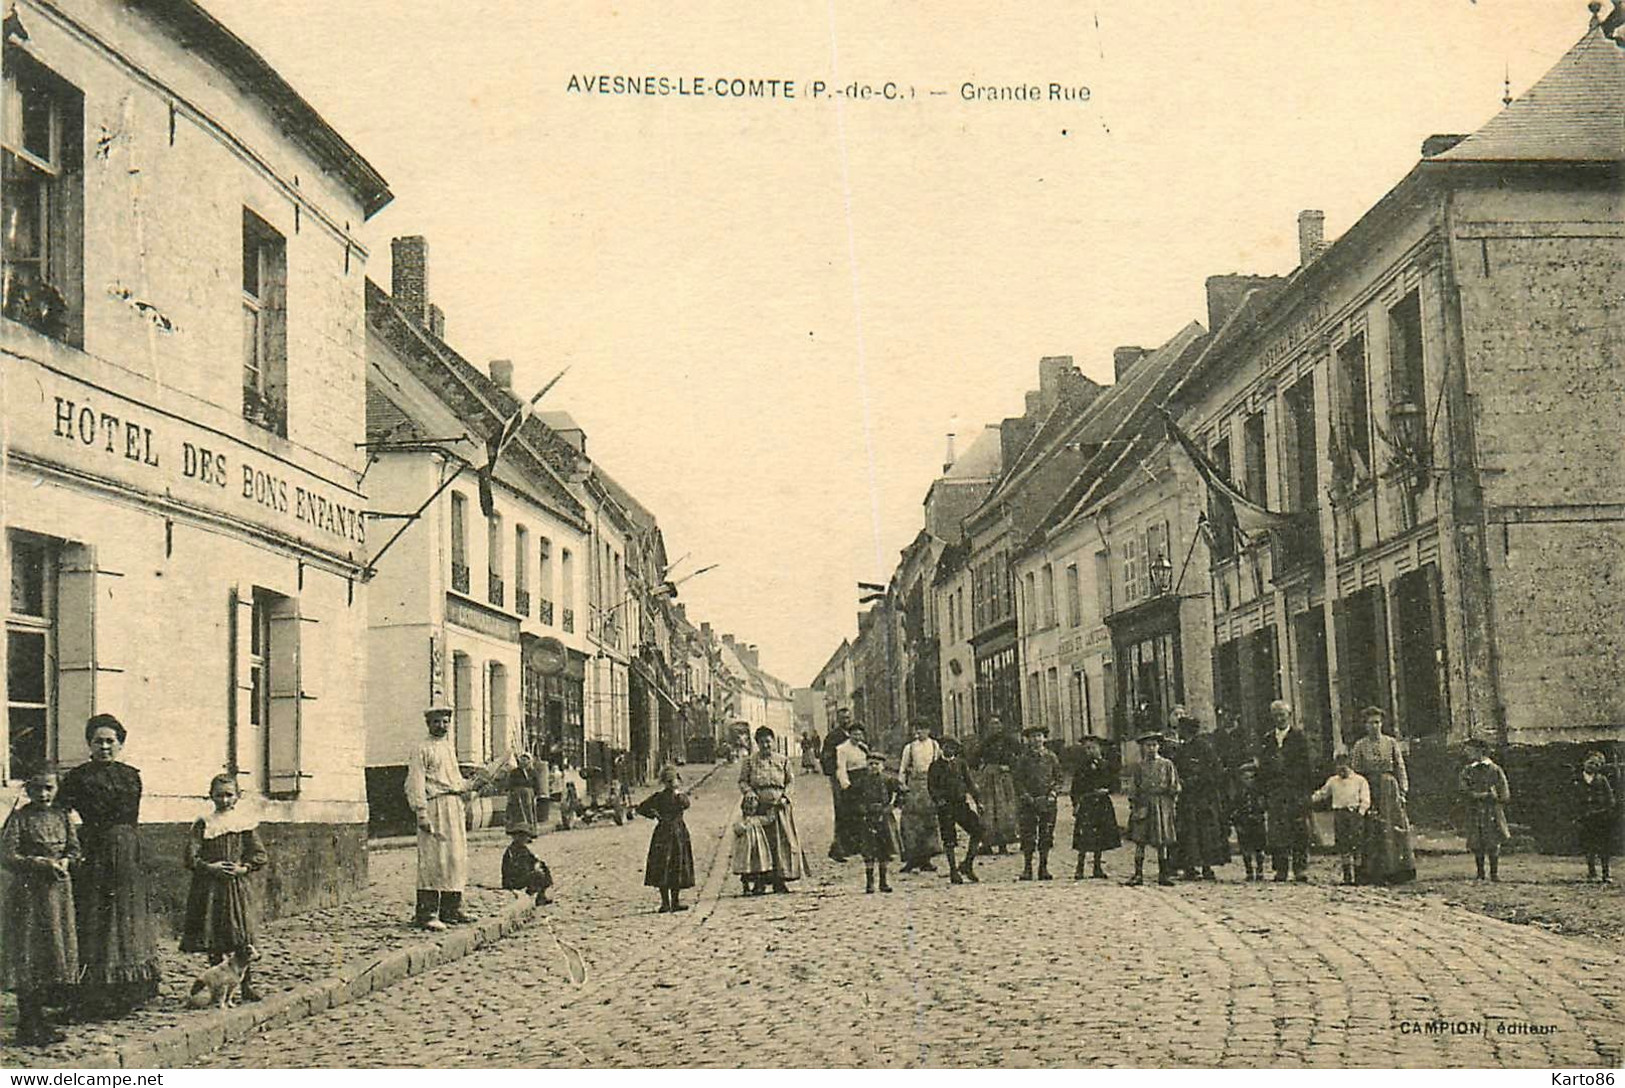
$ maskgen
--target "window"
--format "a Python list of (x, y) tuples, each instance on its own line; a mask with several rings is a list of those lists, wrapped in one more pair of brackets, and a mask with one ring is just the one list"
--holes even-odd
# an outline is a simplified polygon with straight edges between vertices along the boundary
[(14, 532), (7, 535), (10, 558), (10, 595), (6, 619), (7, 683), (6, 693), (9, 746), (6, 779), (21, 780), (48, 764), (53, 757), (54, 701), (56, 682), (56, 547), (47, 538)]
[(1292, 470), (1286, 477), (1289, 509), (1297, 511), (1314, 509), (1317, 505), (1317, 446), (1315, 428), (1314, 381), (1312, 374), (1301, 379), (1286, 391), (1284, 400), (1290, 422), (1287, 431)]
[(1061, 694), (1059, 684), (1059, 669), (1053, 666), (1048, 668), (1045, 679), (1045, 723), (1058, 734), (1058, 739), (1064, 739), (1064, 727), (1061, 715)]
[(1094, 559), (1098, 612), (1102, 620), (1113, 612), (1112, 581), (1109, 569), (1109, 557), (1105, 551), (1095, 553)]
[(470, 579), (468, 563), (468, 541), (467, 537), (468, 499), (464, 494), (454, 491), (451, 496), (450, 519), (452, 579), (453, 590), (463, 594), (470, 593)]
[(560, 571), (562, 583), (560, 593), (562, 613), (561, 624), (565, 633), (574, 632), (574, 567), (572, 552), (567, 548), (561, 550)]
[[(1235, 529), (1232, 506), (1210, 490), (1207, 501), (1207, 514), (1211, 531), (1210, 544), (1213, 559), (1220, 561), (1230, 558), (1234, 553)], [(1210, 454), (1213, 463), (1227, 482), (1234, 483), (1233, 466), (1229, 433), (1223, 431), (1211, 449)]]
[(528, 572), (529, 544), (529, 534), (527, 528), (519, 524), (515, 529), (514, 609), (521, 615), (528, 616), (530, 612), (530, 598)]
[(965, 629), (966, 619), (965, 596), (965, 588), (963, 584), (957, 589), (958, 603), (958, 612), (960, 628), (960, 636), (962, 642), (968, 633)]
[(1069, 627), (1074, 628), (1081, 626), (1082, 620), (1080, 578), (1078, 565), (1074, 563), (1067, 566), (1065, 575), (1066, 583), (1067, 617)]
[(507, 673), (504, 664), (489, 661), (487, 668), (485, 700), (487, 723), (486, 749), (481, 758), (507, 755), (513, 746), (508, 740), (510, 718), (507, 705)]
[(540, 605), (537, 618), (545, 625), (551, 626), (554, 621), (554, 577), (551, 539), (541, 536), (539, 550), (539, 574), (538, 589), (540, 597)]
[(505, 587), (502, 575), (503, 565), (503, 525), (501, 516), (493, 514), (487, 519), (488, 529), (488, 602), (501, 608), (505, 602)]
[(947, 600), (948, 610), (948, 637), (950, 642), (956, 641), (955, 610), (955, 602), (954, 597), (950, 594)]
[(1034, 572), (1027, 572), (1024, 581), (1023, 611), (1026, 617), (1026, 630), (1035, 631), (1039, 628), (1038, 600), (1036, 588), (1036, 576)]
[(230, 769), (250, 772), (263, 791), (274, 798), (297, 797), (304, 779), (302, 756), (302, 703), (316, 697), (318, 656), (305, 643), (305, 618), (300, 614), (299, 601), (260, 587), (244, 587), (236, 590), (236, 668), (237, 702), (230, 732), (228, 759)]
[(473, 709), (473, 677), (471, 660), (465, 652), (453, 652), (454, 744), (459, 762), (474, 762)]
[(1145, 573), (1144, 538), (1137, 533), (1126, 535), (1123, 541), (1123, 580), (1125, 605), (1131, 605), (1145, 597)]
[(1042, 606), (1043, 624), (1045, 628), (1055, 627), (1057, 620), (1057, 616), (1054, 571), (1052, 565), (1046, 564), (1041, 570), (1042, 588)]
[(242, 291), (244, 322), (243, 418), (284, 438), (287, 433), (286, 282), (286, 249), (283, 237), (252, 211), (244, 209), (242, 217)]
[(1398, 412), (1403, 405), (1420, 412), (1426, 401), (1424, 380), (1422, 327), (1418, 292), (1413, 291), (1389, 312), (1389, 339), (1391, 395), (1391, 411)]
[(1037, 725), (1042, 724), (1041, 678), (1039, 673), (1035, 671), (1029, 675), (1027, 687), (1027, 720), (1029, 725)]
[(1268, 506), (1267, 463), (1267, 451), (1264, 414), (1260, 411), (1247, 417), (1243, 426), (1244, 480), (1245, 498), (1260, 506)]
[(0, 167), (3, 196), (0, 203), (0, 309), (6, 318), (24, 324), (44, 335), (78, 346), (83, 342), (83, 95), (16, 49), (5, 51)]
[(1341, 463), (1333, 463), (1346, 484), (1369, 476), (1371, 461), (1371, 447), (1368, 370), (1364, 334), (1352, 338), (1339, 348), (1337, 354), (1338, 394), (1338, 424), (1337, 447), (1342, 456)]

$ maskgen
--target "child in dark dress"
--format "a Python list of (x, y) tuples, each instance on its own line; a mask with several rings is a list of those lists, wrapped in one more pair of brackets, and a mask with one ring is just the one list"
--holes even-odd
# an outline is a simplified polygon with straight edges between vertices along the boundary
[(1257, 783), (1257, 762), (1249, 759), (1238, 767), (1231, 818), (1236, 832), (1237, 848), (1243, 859), (1248, 881), (1262, 881), (1264, 877), (1264, 864), (1266, 845), (1266, 798)]
[(1093, 852), (1092, 878), (1106, 878), (1101, 859), (1101, 852), (1118, 848), (1121, 844), (1120, 833), (1110, 793), (1116, 778), (1103, 756), (1098, 742), (1092, 736), (1083, 739), (1083, 753), (1072, 777), (1070, 793), (1074, 816), (1073, 846), (1078, 854), (1074, 879), (1084, 879), (1086, 854)]
[(537, 836), (534, 828), (518, 824), (510, 830), (511, 842), (502, 859), (502, 887), (506, 890), (522, 891), (533, 896), (538, 905), (550, 904), (551, 900), (546, 893), (554, 883), (549, 867), (532, 853), (528, 845)]
[(1580, 780), (1581, 808), (1579, 835), (1581, 848), (1586, 857), (1588, 881), (1597, 879), (1599, 862), (1602, 883), (1611, 883), (1610, 859), (1615, 847), (1614, 841), (1620, 817), (1615, 794), (1606, 772), (1606, 761), (1603, 753), (1593, 751), (1584, 758)]
[(645, 871), (645, 886), (659, 888), (661, 895), (660, 913), (684, 911), (689, 907), (680, 901), (681, 890), (695, 886), (695, 873), (691, 839), (683, 815), (691, 801), (679, 788), (680, 774), (675, 766), (667, 765), (659, 772), (664, 788), (638, 805), (637, 814), (658, 821), (651, 837)]
[(25, 787), (29, 802), (11, 813), (0, 831), (0, 866), (7, 872), (3, 917), (5, 940), (0, 942), (0, 987), (17, 993), (18, 1021), (14, 1042), (19, 1046), (45, 1045), (63, 1041), (65, 1036), (46, 1023), (45, 1006), (51, 990), (77, 982), (79, 973), (70, 864), (78, 862), (80, 850), (76, 832), (65, 810), (53, 807), (59, 784), (56, 773), (45, 771), (29, 777)]
[[(258, 931), (259, 912), (249, 874), (265, 866), (269, 857), (257, 834), (257, 820), (236, 808), (239, 797), (236, 777), (228, 773), (214, 776), (209, 787), (214, 809), (191, 826), (183, 863), (192, 873), (180, 950), (207, 953), (211, 964), (217, 964), (230, 956), (253, 947)], [(259, 1001), (261, 996), (253, 985), (250, 966), (243, 974), (238, 994), (243, 1002)]]

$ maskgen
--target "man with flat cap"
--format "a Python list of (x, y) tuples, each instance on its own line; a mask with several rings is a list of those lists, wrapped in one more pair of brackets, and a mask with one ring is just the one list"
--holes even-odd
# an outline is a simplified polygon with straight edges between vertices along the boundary
[(422, 928), (434, 931), (444, 930), (448, 925), (472, 921), (461, 908), (468, 872), (465, 802), (472, 790), (461, 774), (449, 728), (454, 708), (437, 701), (424, 711), (428, 738), (412, 752), (407, 763), (406, 797), (416, 816), (418, 867), (415, 923)]
[(1017, 798), (1018, 832), (1025, 866), (1019, 880), (1030, 881), (1034, 879), (1033, 858), (1036, 850), (1039, 860), (1037, 880), (1051, 880), (1052, 876), (1048, 868), (1048, 857), (1053, 845), (1053, 836), (1057, 813), (1057, 796), (1061, 788), (1061, 770), (1058, 758), (1046, 745), (1048, 729), (1035, 724), (1022, 731), (1027, 744), (1018, 756), (1012, 768)]

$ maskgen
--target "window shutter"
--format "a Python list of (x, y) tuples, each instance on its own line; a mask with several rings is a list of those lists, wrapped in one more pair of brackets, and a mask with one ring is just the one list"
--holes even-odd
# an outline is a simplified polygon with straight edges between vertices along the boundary
[(252, 685), (251, 662), (253, 607), (253, 593), (251, 585), (238, 583), (232, 590), (229, 603), (231, 667), (231, 730), (230, 759), (236, 771), (254, 773), (257, 762), (253, 755), (259, 748), (252, 721)]
[(306, 621), (300, 616), (297, 601), (287, 601), (269, 618), (270, 640), (268, 663), (270, 680), (268, 725), (267, 730), (268, 786), (273, 795), (296, 795), (305, 776), (302, 770), (302, 703), (314, 695), (305, 690), (302, 667), (305, 656), (300, 650)]
[(1345, 747), (1351, 747), (1356, 738), (1355, 699), (1353, 688), (1353, 677), (1348, 598), (1337, 598), (1332, 605), (1333, 632), (1336, 644), (1335, 653), (1337, 672), (1338, 711), (1341, 724), (1341, 738)]
[(1374, 646), (1379, 682), (1380, 700), (1379, 705), (1385, 709), (1388, 721), (1396, 722), (1390, 662), (1390, 636), (1388, 618), (1388, 601), (1385, 589), (1378, 589), (1370, 594), (1372, 617), (1372, 629), (1375, 634)]
[[(57, 681), (56, 702), (58, 735), (76, 733), (97, 710), (99, 681), (105, 675), (123, 672), (106, 659), (106, 633), (98, 646), (96, 617), (100, 600), (112, 592), (110, 580), (121, 577), (120, 573), (98, 569), (93, 546), (70, 545), (63, 549), (58, 570), (56, 629)], [(103, 691), (101, 703), (114, 706), (118, 700), (106, 697), (114, 693)], [(60, 759), (60, 742), (56, 756)]]

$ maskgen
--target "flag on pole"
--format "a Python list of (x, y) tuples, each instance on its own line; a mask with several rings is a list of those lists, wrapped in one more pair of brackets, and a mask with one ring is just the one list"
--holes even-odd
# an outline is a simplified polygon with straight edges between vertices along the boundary
[(483, 515), (488, 518), (494, 516), (494, 496), (492, 481), (497, 462), (504, 448), (517, 436), (525, 421), (542, 398), (569, 371), (567, 366), (534, 394), (528, 401), (523, 403), (504, 421), (502, 425), (487, 441), (487, 464), (477, 472), (480, 505)]
[(1266, 531), (1286, 528), (1292, 521), (1290, 515), (1273, 510), (1247, 499), (1179, 426), (1165, 407), (1158, 406), (1158, 411), (1162, 415), (1169, 437), (1181, 447), (1191, 461), (1212, 495), (1230, 512), (1232, 521), (1244, 537), (1251, 538)]

